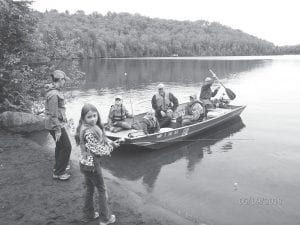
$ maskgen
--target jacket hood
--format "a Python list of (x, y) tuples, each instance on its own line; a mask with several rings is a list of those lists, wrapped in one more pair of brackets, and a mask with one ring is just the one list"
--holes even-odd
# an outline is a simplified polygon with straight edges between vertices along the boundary
[(45, 94), (46, 98), (49, 98), (54, 95), (60, 95), (59, 90), (59, 89), (56, 84), (52, 83), (48, 84), (47, 83), (44, 87)]
[(52, 83), (48, 84), (47, 84), (43, 87), (45, 88), (45, 92), (47, 93), (52, 90), (59, 90), (56, 84)]

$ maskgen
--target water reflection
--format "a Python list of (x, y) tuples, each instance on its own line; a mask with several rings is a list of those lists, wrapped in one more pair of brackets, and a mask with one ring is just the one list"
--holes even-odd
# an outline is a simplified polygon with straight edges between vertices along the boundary
[[(159, 174), (163, 166), (171, 164), (183, 158), (187, 159), (187, 173), (190, 174), (194, 171), (195, 167), (200, 163), (206, 153), (214, 153), (209, 150), (211, 146), (236, 133), (241, 131), (245, 126), (241, 119), (239, 118), (228, 122), (218, 127), (218, 131), (212, 130), (203, 137), (196, 136), (189, 140), (161, 150), (145, 150), (124, 148), (114, 152), (111, 159), (103, 159), (103, 167), (107, 169), (115, 176), (120, 178), (124, 178), (128, 180), (134, 181), (142, 178), (142, 181), (148, 192), (152, 191)], [(232, 144), (227, 146), (227, 150), (233, 149), (233, 142)]]
[[(188, 59), (190, 60), (166, 59), (162, 60), (152, 59), (106, 59), (84, 60), (80, 63), (81, 68), (87, 75), (85, 88), (111, 88), (122, 87), (126, 89), (148, 84), (159, 82), (163, 82), (174, 83), (174, 82), (187, 84), (188, 83), (202, 82), (205, 76), (210, 75), (208, 71), (209, 68), (213, 69), (221, 78), (229, 74), (236, 74), (254, 69), (262, 66), (271, 61), (265, 60), (201, 60), (201, 58)], [(127, 76), (124, 75), (126, 72)]]
[(230, 142), (226, 142), (221, 148), (224, 152), (226, 152), (231, 149), (232, 149), (233, 143), (234, 142), (228, 141)]

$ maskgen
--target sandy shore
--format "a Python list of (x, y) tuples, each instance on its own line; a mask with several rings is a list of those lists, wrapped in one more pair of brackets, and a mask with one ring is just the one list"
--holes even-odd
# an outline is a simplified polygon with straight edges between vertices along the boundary
[[(0, 130), (0, 169), (1, 173), (0, 180), (0, 217), (1, 225), (28, 224), (28, 225), (43, 224), (49, 225), (60, 224), (81, 224), (84, 188), (83, 183), (83, 177), (79, 170), (77, 161), (74, 156), (74, 149), (72, 153), (73, 157), (71, 170), (72, 176), (70, 180), (63, 182), (52, 179), (52, 170), (54, 157), (53, 142), (45, 131), (28, 137), (22, 135), (10, 134)], [(105, 176), (105, 180), (108, 188), (110, 200), (110, 206), (113, 212), (117, 217), (116, 225), (152, 224), (158, 225), (195, 224), (172, 212), (153, 204), (146, 199), (123, 186), (117, 179)], [(88, 224), (98, 224), (97, 220)]]

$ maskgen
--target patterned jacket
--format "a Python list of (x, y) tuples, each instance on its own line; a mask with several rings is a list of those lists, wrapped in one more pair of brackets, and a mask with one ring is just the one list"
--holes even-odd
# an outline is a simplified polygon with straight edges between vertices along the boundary
[[(81, 151), (80, 162), (82, 164), (89, 165), (93, 165), (94, 157), (109, 156), (113, 150), (114, 147), (110, 144), (106, 142), (103, 133), (101, 133), (99, 138), (95, 133), (93, 127), (82, 125), (79, 136), (80, 138), (80, 147)], [(100, 132), (102, 132), (101, 129)]]

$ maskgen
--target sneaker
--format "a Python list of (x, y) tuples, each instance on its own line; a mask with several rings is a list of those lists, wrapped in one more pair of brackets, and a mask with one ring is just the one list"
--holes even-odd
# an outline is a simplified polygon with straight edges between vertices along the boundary
[(99, 216), (99, 212), (94, 212), (94, 216), (91, 218), (85, 218), (80, 221), (87, 223), (94, 220), (98, 219), (100, 215)]
[(106, 225), (114, 223), (116, 220), (116, 219), (115, 215), (111, 215), (109, 220), (106, 222), (100, 222), (100, 224), (98, 225)]
[(71, 168), (70, 164), (68, 164), (65, 170), (67, 171), (71, 169)]
[(61, 175), (57, 175), (53, 174), (53, 179), (58, 179), (64, 181), (64, 180), (68, 180), (69, 179), (71, 175), (66, 173), (65, 173)]

